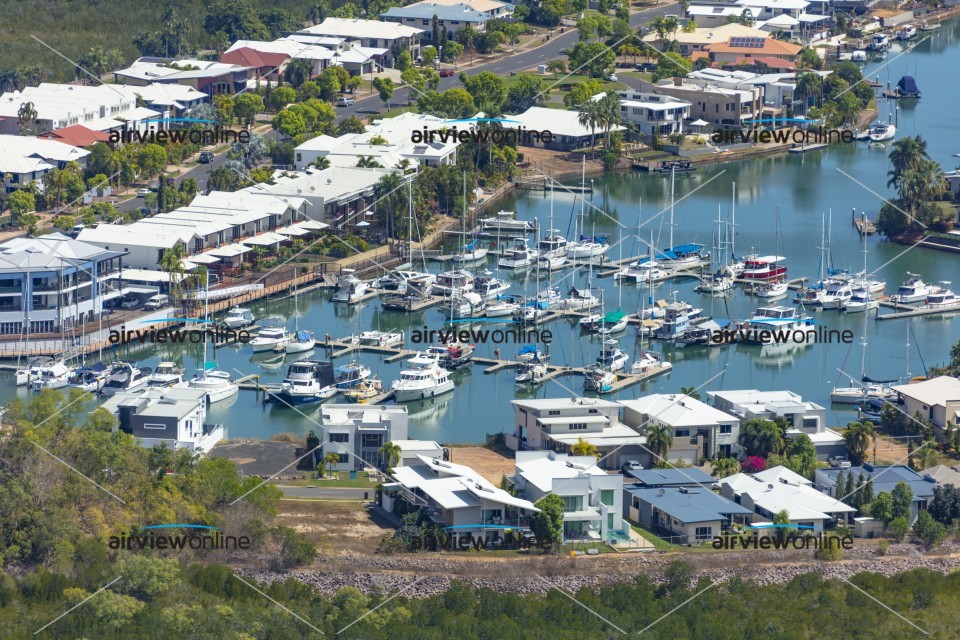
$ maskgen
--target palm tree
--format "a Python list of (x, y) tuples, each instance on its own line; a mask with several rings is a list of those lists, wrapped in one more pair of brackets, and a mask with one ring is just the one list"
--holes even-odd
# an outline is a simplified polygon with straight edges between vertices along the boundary
[(22, 127), (32, 127), (35, 123), (38, 117), (38, 113), (33, 102), (28, 101), (21, 104), (18, 110), (17, 119), (18, 117), (18, 124)]
[(597, 456), (598, 454), (597, 447), (591, 443), (586, 442), (581, 436), (576, 443), (571, 446), (571, 452), (577, 456)]
[(401, 450), (400, 446), (393, 442), (386, 442), (377, 450), (383, 458), (387, 468), (391, 468), (397, 465), (400, 460)]
[(740, 464), (735, 458), (731, 458), (720, 458), (711, 462), (712, 468), (712, 475), (722, 478), (738, 473), (740, 470)]
[(328, 474), (332, 476), (332, 467), (338, 464), (340, 460), (340, 455), (334, 452), (330, 452), (325, 455), (323, 460), (328, 469)]
[(901, 175), (911, 168), (917, 165), (920, 161), (929, 157), (927, 151), (927, 144), (923, 137), (919, 136), (902, 138), (895, 141), (889, 157), (893, 168), (888, 174), (890, 178), (887, 186), (897, 186)]
[(672, 429), (665, 425), (649, 425), (644, 428), (644, 433), (648, 450), (653, 454), (656, 460), (656, 466), (664, 466), (667, 462), (668, 453), (673, 443), (673, 438)]
[(820, 99), (822, 88), (822, 78), (817, 74), (813, 72), (799, 73), (796, 79), (796, 93), (804, 98), (805, 102), (810, 96), (817, 96), (816, 105), (820, 106)]
[(160, 264), (162, 271), (170, 275), (170, 290), (171, 298), (175, 305), (178, 304), (180, 293), (180, 277), (184, 272), (183, 264), (186, 253), (184, 244), (178, 242), (172, 247), (164, 251), (161, 257)]
[(695, 400), (700, 400), (701, 396), (695, 387), (681, 387), (680, 394), (688, 397)]
[(605, 149), (610, 150), (610, 136), (613, 127), (619, 125), (621, 121), (621, 109), (618, 96), (612, 92), (608, 92), (603, 98), (598, 101), (598, 107), (600, 119), (600, 123), (603, 127), (605, 131)]
[(874, 425), (869, 421), (853, 422), (848, 424), (848, 429), (844, 434), (844, 438), (851, 461), (855, 465), (859, 465), (863, 463), (866, 454), (875, 436)]
[(360, 156), (357, 162), (356, 167), (363, 168), (378, 168), (383, 166), (371, 156)]
[(593, 154), (596, 146), (595, 131), (601, 119), (600, 108), (596, 100), (588, 100), (578, 107), (579, 111), (578, 121), (582, 126), (589, 127), (591, 131), (591, 148)]
[(918, 470), (924, 470), (936, 465), (939, 461), (939, 457), (934, 447), (934, 443), (932, 443), (917, 449), (914, 454), (915, 458), (915, 465)]

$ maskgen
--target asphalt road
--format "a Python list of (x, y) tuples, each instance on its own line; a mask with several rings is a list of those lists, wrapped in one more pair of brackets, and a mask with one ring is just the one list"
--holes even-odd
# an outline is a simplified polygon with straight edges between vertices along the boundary
[[(560, 50), (571, 48), (580, 41), (576, 27), (567, 27), (564, 35), (557, 32), (551, 40), (538, 48), (470, 68), (466, 70), (470, 75), (488, 70), (501, 76), (530, 69), (554, 59), (567, 57)], [(358, 101), (350, 107), (334, 108), (339, 116), (344, 117), (352, 115), (363, 116), (379, 113), (384, 110), (386, 105), (375, 95)], [(679, 4), (671, 3), (636, 13), (631, 16), (630, 25), (635, 29), (661, 15), (674, 14), (680, 15)], [(440, 79), (439, 91), (443, 92), (451, 88), (462, 87), (458, 75)], [(392, 105), (407, 104), (409, 89), (404, 87), (395, 91), (391, 100)]]

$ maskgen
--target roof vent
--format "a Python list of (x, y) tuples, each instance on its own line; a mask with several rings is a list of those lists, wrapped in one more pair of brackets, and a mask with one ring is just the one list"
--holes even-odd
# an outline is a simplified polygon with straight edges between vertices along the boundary
[(774, 487), (774, 485), (772, 484), (768, 484), (767, 486), (768, 490), (772, 490)]
[(657, 495), (661, 497), (665, 495), (665, 490), (666, 489), (660, 488)]

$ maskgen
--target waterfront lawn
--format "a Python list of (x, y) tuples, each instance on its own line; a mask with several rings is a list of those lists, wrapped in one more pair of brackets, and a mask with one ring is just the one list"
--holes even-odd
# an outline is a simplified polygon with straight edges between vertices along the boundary
[(358, 472), (356, 478), (351, 479), (348, 472), (335, 473), (333, 478), (326, 474), (323, 478), (310, 478), (287, 480), (283, 480), (282, 484), (286, 486), (307, 486), (323, 488), (358, 488), (371, 489), (375, 488), (377, 483), (370, 480), (368, 472)]
[(667, 541), (657, 535), (648, 529), (631, 520), (624, 518), (625, 521), (629, 523), (633, 530), (652, 544), (657, 551), (675, 551), (685, 549), (682, 545), (674, 544)]
[(593, 541), (591, 542), (573, 542), (562, 545), (561, 550), (561, 555), (570, 555), (571, 552), (582, 552), (585, 554), (588, 549), (597, 549), (601, 554), (608, 553), (616, 553), (615, 549), (607, 544), (599, 541)]

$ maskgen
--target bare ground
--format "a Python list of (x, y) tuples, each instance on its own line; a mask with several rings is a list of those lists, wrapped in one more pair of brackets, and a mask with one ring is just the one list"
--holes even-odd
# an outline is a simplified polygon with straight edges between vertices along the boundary
[(451, 462), (471, 467), (483, 477), (495, 485), (499, 486), (503, 475), (511, 476), (515, 472), (514, 460), (490, 449), (478, 446), (451, 447)]
[(323, 554), (337, 555), (346, 553), (359, 554), (368, 554), (374, 552), (383, 536), (394, 531), (389, 524), (372, 517), (360, 501), (310, 500), (300, 500), (284, 499), (279, 502), (276, 523), (290, 527), (299, 532)]

